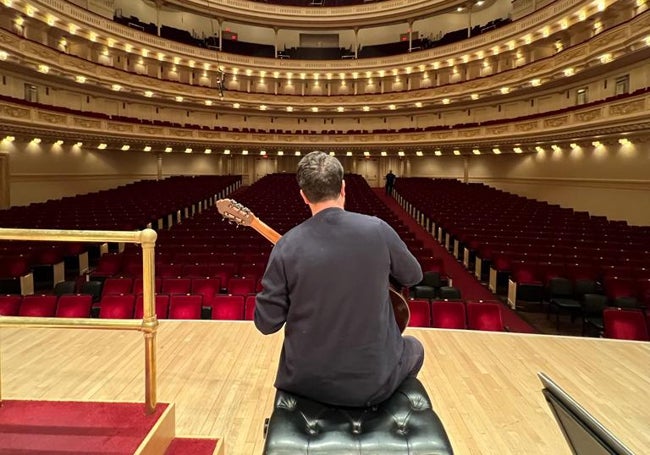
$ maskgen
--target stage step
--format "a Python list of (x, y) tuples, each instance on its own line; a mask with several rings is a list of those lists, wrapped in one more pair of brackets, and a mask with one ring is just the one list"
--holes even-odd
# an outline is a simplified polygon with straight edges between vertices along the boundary
[(196, 455), (224, 455), (222, 441), (218, 439), (205, 438), (201, 437), (174, 437), (164, 455), (185, 455), (189, 454)]
[(147, 414), (143, 403), (54, 401), (5, 400), (0, 403), (0, 454), (5, 455), (31, 454), (40, 455), (56, 453), (77, 454), (148, 455), (175, 454), (223, 455), (222, 440), (197, 437), (175, 438), (175, 409), (173, 404), (159, 403), (153, 414)]

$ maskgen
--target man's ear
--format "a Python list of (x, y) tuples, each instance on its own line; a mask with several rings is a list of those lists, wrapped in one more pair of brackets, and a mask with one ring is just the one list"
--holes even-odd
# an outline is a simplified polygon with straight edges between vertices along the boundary
[(343, 178), (341, 188), (340, 195), (345, 198), (345, 181)]
[(306, 196), (302, 189), (300, 189), (300, 194), (302, 198), (306, 205), (310, 205), (310, 202)]

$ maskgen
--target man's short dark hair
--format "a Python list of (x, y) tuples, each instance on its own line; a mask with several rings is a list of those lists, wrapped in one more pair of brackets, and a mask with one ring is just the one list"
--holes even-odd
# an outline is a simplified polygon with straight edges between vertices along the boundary
[(323, 152), (315, 151), (307, 154), (299, 162), (297, 170), (297, 180), (300, 187), (303, 191), (308, 200), (312, 203), (316, 203), (338, 198), (342, 185), (344, 171), (342, 166), (338, 159)]

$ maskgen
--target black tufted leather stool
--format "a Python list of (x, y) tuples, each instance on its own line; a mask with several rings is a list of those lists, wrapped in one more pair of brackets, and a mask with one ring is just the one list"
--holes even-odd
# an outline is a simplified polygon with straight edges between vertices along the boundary
[(442, 423), (434, 411), (425, 389), (418, 379), (409, 376), (391, 397), (379, 405), (369, 408), (354, 408), (334, 407), (279, 390), (276, 394), (274, 410), (265, 427), (265, 438), (264, 455), (371, 455), (431, 455), (454, 454)]

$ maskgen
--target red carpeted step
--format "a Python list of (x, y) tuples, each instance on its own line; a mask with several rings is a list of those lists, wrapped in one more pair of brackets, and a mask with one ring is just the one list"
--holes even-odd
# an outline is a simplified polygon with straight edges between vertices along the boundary
[(189, 454), (196, 455), (211, 455), (221, 453), (220, 448), (219, 440), (217, 439), (189, 437), (175, 437), (163, 455), (185, 455)]
[(146, 415), (143, 403), (75, 402), (53, 401), (3, 400), (0, 407), (0, 453), (4, 455), (22, 454), (39, 455), (59, 453), (73, 454), (108, 453), (115, 454), (133, 454), (159, 420), (169, 405), (162, 403), (158, 404), (154, 413)]

